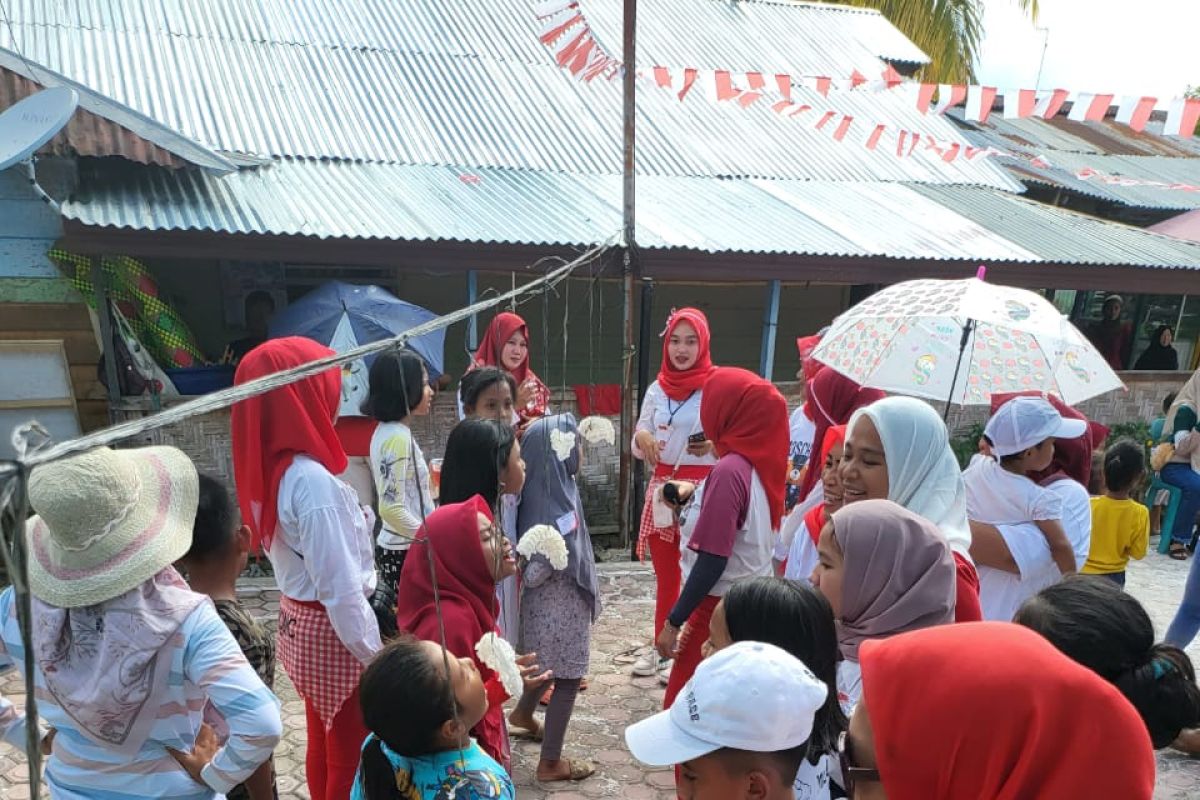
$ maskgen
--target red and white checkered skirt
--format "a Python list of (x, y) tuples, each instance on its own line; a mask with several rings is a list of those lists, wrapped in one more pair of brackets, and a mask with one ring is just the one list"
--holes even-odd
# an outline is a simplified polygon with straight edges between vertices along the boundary
[(644, 562), (647, 549), (647, 536), (658, 536), (669, 542), (676, 542), (680, 534), (677, 522), (665, 527), (655, 527), (653, 519), (653, 503), (656, 492), (669, 480), (677, 480), (700, 483), (711, 473), (712, 466), (681, 466), (677, 469), (660, 464), (656, 469), (648, 484), (641, 516), (637, 549), (637, 558)]
[(277, 641), (278, 658), (301, 698), (315, 706), (327, 732), (338, 712), (357, 687), (364, 668), (361, 662), (346, 648), (335, 632), (324, 608), (316, 603), (302, 602), (281, 595)]

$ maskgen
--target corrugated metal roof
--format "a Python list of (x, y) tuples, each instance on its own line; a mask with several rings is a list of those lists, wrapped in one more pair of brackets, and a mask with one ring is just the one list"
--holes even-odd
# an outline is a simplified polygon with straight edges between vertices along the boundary
[[(585, 246), (609, 239), (620, 227), (621, 182), (617, 176), (586, 176), (532, 171), (284, 160), (269, 167), (222, 177), (160, 169), (95, 167), (105, 173), (80, 182), (91, 188), (63, 205), (64, 215), (85, 225), (161, 231), (195, 230), (250, 234), (284, 234), (315, 237)], [(835, 181), (787, 181), (648, 176), (638, 180), (639, 246), (650, 249), (688, 249), (712, 253), (763, 253), (958, 261), (1039, 262), (1200, 268), (1200, 246), (1026, 201), (1004, 192), (981, 188), (859, 184)]]
[(913, 185), (912, 190), (976, 222), (1006, 239), (1039, 255), (1042, 260), (1064, 264), (1105, 265), (1123, 264), (1167, 268), (1200, 268), (1200, 245), (1149, 232), (1144, 229), (1112, 222), (1035, 202), (1006, 192), (969, 190), (964, 188)]
[(1031, 164), (1022, 166), (1036, 178), (1049, 183), (1058, 184), (1076, 191), (1140, 208), (1187, 210), (1200, 208), (1200, 191), (1111, 183), (1095, 178), (1084, 180), (1077, 176), (1082, 170), (1092, 169), (1104, 174), (1136, 180), (1183, 184), (1200, 187), (1200, 159), (1147, 156), (1135, 156), (1084, 154), (1065, 152), (1046, 153), (1051, 169), (1041, 169)]
[(1006, 148), (1018, 147), (1041, 152), (1048, 150), (1099, 154), (1156, 156), (1193, 158), (1200, 154), (1200, 147), (1186, 139), (1161, 136), (1162, 122), (1155, 121), (1148, 124), (1146, 131), (1140, 133), (1110, 118), (1100, 122), (1077, 122), (1060, 115), (1051, 120), (1033, 117), (1021, 119), (1007, 119), (998, 111), (990, 116), (987, 123), (965, 121), (963, 107), (948, 110), (971, 139)]
[[(273, 156), (536, 169), (580, 173), (617, 174), (621, 163), (620, 87), (614, 82), (577, 82), (554, 64), (538, 40), (531, 0), (407, 0), (401, 4), (371, 0), (221, 0), (203, 4), (134, 0), (119, 4), (96, 0), (67, 4), (51, 0), (19, 0), (12, 11), (21, 48), (28, 56), (219, 150)], [(681, 104), (666, 91), (644, 86), (639, 89), (639, 171), (645, 174), (739, 176), (797, 179), (966, 183), (1019, 190), (1021, 185), (985, 159), (947, 164), (935, 158), (902, 158), (835, 141), (812, 126), (813, 118), (781, 119), (763, 103), (748, 110), (696, 96)], [(841, 57), (835, 46), (874, 59), (859, 37), (883, 43), (890, 26), (879, 14), (830, 6), (741, 1), (733, 12), (720, 0), (660, 0), (640, 23), (650, 40), (702, 42), (700, 26), (679, 15), (688, 9), (706, 9), (708, 25), (735, 14), (726, 27), (704, 33), (706, 57), (748, 58), (760, 36), (776, 43), (766, 53), (794, 51), (796, 59)], [(797, 96), (818, 108), (834, 106), (867, 127), (879, 120), (943, 140), (965, 141), (952, 124), (936, 116), (918, 114), (908, 93), (858, 91), (827, 98), (800, 91)], [(619, 0), (589, 0), (602, 21)], [(762, 26), (777, 19), (790, 21), (768, 37)], [(6, 27), (0, 26), (0, 47), (12, 39)], [(840, 61), (820, 67), (845, 69)]]

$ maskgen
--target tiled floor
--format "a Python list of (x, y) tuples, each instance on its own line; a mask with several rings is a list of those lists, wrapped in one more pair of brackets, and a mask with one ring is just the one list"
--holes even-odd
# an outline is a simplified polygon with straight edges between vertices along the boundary
[[(537, 745), (525, 743), (514, 744), (518, 797), (531, 799), (576, 800), (580, 798), (619, 797), (631, 800), (668, 800), (674, 796), (670, 771), (645, 769), (633, 761), (624, 747), (622, 732), (628, 724), (655, 712), (661, 704), (662, 692), (654, 679), (632, 679), (627, 676), (628, 665), (620, 655), (649, 639), (653, 584), (650, 572), (639, 564), (615, 563), (602, 565), (600, 571), (605, 611), (594, 631), (592, 675), (589, 690), (582, 694), (568, 735), (567, 755), (591, 758), (598, 764), (597, 776), (579, 784), (539, 785), (531, 774), (537, 759)], [(1146, 605), (1161, 636), (1178, 602), (1188, 566), (1151, 553), (1145, 561), (1131, 566), (1128, 589)], [(303, 782), (304, 710), (282, 671), (276, 684), (283, 702), (285, 737), (276, 754), (280, 795), (287, 800), (309, 800)], [(1158, 756), (1158, 787), (1155, 800), (1200, 800), (1200, 760), (1165, 751)], [(24, 782), (28, 774), (24, 762), (10, 747), (0, 751), (0, 799), (28, 797)], [(255, 615), (272, 622), (278, 605), (275, 591), (249, 586), (245, 601)], [(20, 697), (21, 686), (12, 674), (1, 684), (6, 697)], [(1200, 664), (1200, 640), (1188, 652)]]

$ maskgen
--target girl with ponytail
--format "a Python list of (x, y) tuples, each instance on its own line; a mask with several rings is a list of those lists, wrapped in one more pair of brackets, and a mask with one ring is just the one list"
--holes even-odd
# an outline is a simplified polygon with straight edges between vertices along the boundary
[(1044, 589), (1021, 605), (1013, 621), (1040, 633), (1066, 655), (1115, 685), (1127, 698), (1143, 719), (1155, 748), (1163, 748), (1175, 741), (1183, 731), (1200, 726), (1200, 688), (1196, 683), (1194, 667), (1189, 657), (1179, 648), (1165, 643), (1155, 643), (1152, 622), (1142, 605), (1113, 582), (1093, 576), (1076, 575)]

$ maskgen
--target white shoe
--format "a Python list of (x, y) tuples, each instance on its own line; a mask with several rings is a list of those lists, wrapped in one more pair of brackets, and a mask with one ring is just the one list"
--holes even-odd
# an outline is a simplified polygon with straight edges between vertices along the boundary
[(668, 685), (673, 666), (673, 660), (663, 660), (660, 668), (657, 673), (658, 681), (661, 686), (665, 687)]
[(659, 657), (656, 651), (652, 648), (648, 648), (639, 655), (632, 668), (632, 675), (636, 677), (652, 677), (658, 673), (668, 661)]

